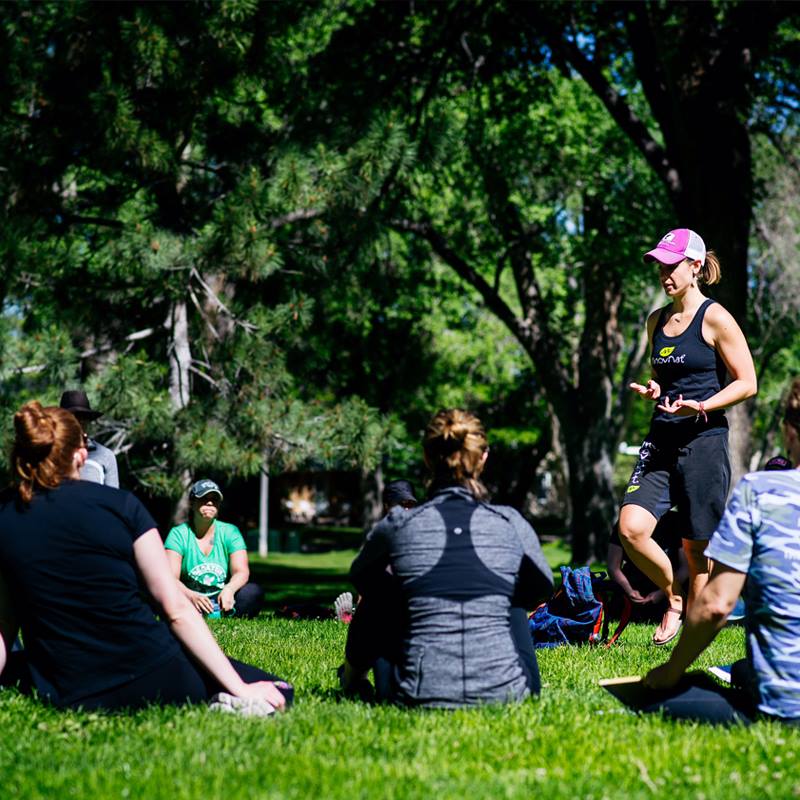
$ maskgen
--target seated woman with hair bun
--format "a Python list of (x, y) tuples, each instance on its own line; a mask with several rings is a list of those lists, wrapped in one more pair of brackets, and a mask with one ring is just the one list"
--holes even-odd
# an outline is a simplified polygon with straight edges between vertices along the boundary
[(437, 413), (428, 424), (423, 444), (424, 460), (432, 475), (428, 501), (412, 509), (395, 508), (372, 529), (351, 568), (351, 579), (363, 597), (350, 624), (340, 679), (344, 692), (365, 697), (373, 693), (366, 674), (373, 668), (377, 699), (411, 706), (454, 707), (521, 700), (540, 691), (539, 674), (525, 612), (551, 593), (553, 579), (533, 529), (514, 508), (487, 504), (480, 477), (488, 455), (488, 442), (478, 417), (456, 408)]
[[(173, 704), (204, 702), (216, 695), (216, 706), (250, 715), (268, 715), (292, 701), (292, 687), (257, 668), (226, 658), (203, 619), (179, 589), (152, 517), (133, 493), (78, 479), (87, 454), (80, 425), (70, 411), (29, 402), (14, 416), (15, 439), (10, 463), (17, 485), (0, 495), (0, 686), (18, 686), (24, 693), (35, 689), (40, 697), (59, 707), (109, 710), (139, 707), (150, 703)], [(26, 649), (9, 652), (20, 627)], [(147, 592), (160, 608), (161, 621), (142, 598)]]

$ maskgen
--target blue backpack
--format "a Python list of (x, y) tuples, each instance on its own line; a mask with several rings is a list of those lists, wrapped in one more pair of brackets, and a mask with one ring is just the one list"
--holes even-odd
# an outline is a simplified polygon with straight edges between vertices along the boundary
[[(529, 617), (529, 626), (535, 648), (547, 648), (567, 644), (579, 644), (583, 643), (598, 644), (605, 642), (607, 647), (611, 646), (620, 636), (630, 617), (630, 601), (625, 605), (619, 625), (610, 640), (606, 642), (608, 630), (608, 617), (605, 607), (605, 595), (616, 588), (612, 581), (607, 581), (604, 573), (592, 574), (589, 567), (572, 568), (561, 565), (562, 585), (548, 601), (537, 608)], [(596, 589), (600, 598), (595, 595)]]

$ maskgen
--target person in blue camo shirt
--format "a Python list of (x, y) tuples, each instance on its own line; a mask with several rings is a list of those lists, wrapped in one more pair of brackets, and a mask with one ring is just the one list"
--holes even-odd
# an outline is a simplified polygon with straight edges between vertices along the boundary
[[(705, 554), (714, 561), (712, 574), (696, 605), (691, 608), (681, 639), (667, 662), (651, 671), (644, 680), (653, 689), (674, 690), (666, 700), (654, 705), (669, 716), (721, 722), (746, 721), (762, 716), (800, 725), (800, 471), (796, 469), (781, 471), (761, 471), (749, 474), (740, 481)], [(744, 586), (747, 659), (732, 666), (732, 689), (724, 690), (711, 686), (688, 685), (683, 677), (685, 670), (709, 644), (724, 623)], [(800, 466), (800, 377), (792, 381), (783, 419), (783, 434), (791, 463)]]

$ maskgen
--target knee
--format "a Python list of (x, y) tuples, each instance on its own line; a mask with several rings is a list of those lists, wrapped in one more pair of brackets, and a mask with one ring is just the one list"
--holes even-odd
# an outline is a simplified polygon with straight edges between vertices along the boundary
[(620, 539), (624, 546), (628, 549), (632, 548), (636, 549), (641, 542), (649, 538), (651, 531), (648, 526), (638, 524), (634, 521), (628, 521), (621, 519), (619, 523), (619, 531)]
[(263, 598), (263, 590), (258, 584), (252, 583), (247, 583), (236, 593), (235, 597), (237, 612), (241, 616), (248, 617), (257, 615), (263, 607), (264, 603)]

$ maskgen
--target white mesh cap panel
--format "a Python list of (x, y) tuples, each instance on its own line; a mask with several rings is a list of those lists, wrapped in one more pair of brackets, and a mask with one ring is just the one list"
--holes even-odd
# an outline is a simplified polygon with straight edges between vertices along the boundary
[(700, 236), (693, 231), (689, 230), (689, 240), (684, 252), (687, 257), (694, 260), (698, 260), (702, 263), (704, 263), (706, 258), (706, 248), (704, 242)]

